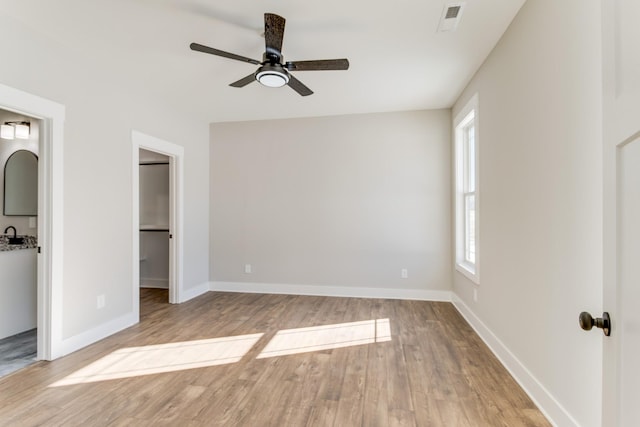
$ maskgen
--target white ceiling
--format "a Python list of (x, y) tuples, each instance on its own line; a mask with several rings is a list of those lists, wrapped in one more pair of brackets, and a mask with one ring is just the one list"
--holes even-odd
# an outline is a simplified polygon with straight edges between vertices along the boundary
[[(84, 0), (28, 1), (20, 0), (4, 11), (19, 19), (28, 16), (29, 25), (64, 46), (72, 46), (95, 63), (115, 74), (125, 74), (138, 83), (138, 90), (159, 102), (171, 102), (193, 115), (212, 122), (442, 108), (450, 107), (504, 32), (525, 0), (467, 0), (457, 32), (437, 33), (438, 24), (444, 7), (457, 1), (435, 0), (398, 0), (394, 1), (348, 0), (301, 1), (287, 0)], [(191, 51), (188, 44), (195, 42), (259, 60), (264, 50), (263, 12), (277, 13), (287, 19), (283, 48), (284, 60), (349, 58), (349, 71), (318, 71), (298, 72), (294, 75), (314, 91), (314, 95), (302, 97), (288, 87), (273, 89), (253, 83), (243, 89), (233, 88), (227, 85), (253, 72), (258, 67), (245, 63)]]

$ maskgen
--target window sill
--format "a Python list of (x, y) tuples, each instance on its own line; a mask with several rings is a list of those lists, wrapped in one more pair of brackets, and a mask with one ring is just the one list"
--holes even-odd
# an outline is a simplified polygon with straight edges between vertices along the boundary
[(477, 273), (477, 266), (464, 263), (460, 263), (456, 262), (455, 266), (456, 270), (462, 274), (468, 279), (477, 285), (479, 285), (479, 277)]

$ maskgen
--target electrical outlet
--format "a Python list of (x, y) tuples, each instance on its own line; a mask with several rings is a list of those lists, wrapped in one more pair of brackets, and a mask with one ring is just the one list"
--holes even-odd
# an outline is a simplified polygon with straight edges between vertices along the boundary
[(105, 295), (103, 294), (97, 296), (97, 309), (101, 309), (105, 307), (106, 304)]
[(251, 264), (245, 264), (244, 269), (245, 274), (251, 274), (252, 272), (252, 268)]
[(406, 279), (408, 278), (408, 270), (406, 269), (402, 269), (401, 272), (401, 278)]

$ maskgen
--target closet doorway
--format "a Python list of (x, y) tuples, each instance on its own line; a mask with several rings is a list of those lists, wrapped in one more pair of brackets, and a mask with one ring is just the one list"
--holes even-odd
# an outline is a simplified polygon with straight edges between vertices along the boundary
[(140, 288), (169, 289), (169, 251), (171, 234), (169, 225), (170, 201), (170, 195), (169, 156), (141, 148), (139, 152), (139, 194), (140, 232), (139, 236), (140, 252)]
[(168, 289), (168, 303), (181, 303), (182, 285), (182, 216), (183, 209), (182, 180), (183, 147), (134, 131), (132, 135), (133, 149), (133, 286), (133, 304), (138, 320), (140, 315), (140, 288), (153, 288)]

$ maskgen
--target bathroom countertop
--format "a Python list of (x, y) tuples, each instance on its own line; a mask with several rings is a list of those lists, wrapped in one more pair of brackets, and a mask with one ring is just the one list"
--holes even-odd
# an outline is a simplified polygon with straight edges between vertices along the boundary
[(9, 245), (9, 240), (8, 236), (4, 235), (0, 235), (0, 252), (7, 251), (36, 248), (38, 246), (37, 237), (33, 236), (17, 236), (20, 237), (24, 237), (25, 241), (22, 245)]

